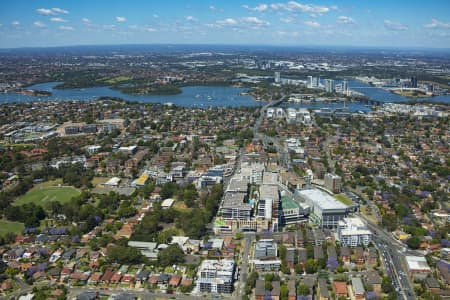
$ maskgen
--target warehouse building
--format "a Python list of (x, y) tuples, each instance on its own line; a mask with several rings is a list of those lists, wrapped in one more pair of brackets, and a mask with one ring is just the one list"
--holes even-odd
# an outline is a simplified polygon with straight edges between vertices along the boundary
[(321, 190), (317, 189), (305, 189), (303, 190), (296, 190), (295, 197), (298, 201), (306, 203), (310, 208), (310, 213), (309, 218), (310, 222), (315, 224), (323, 228), (329, 228), (334, 229), (338, 227), (339, 221), (346, 217), (347, 217), (350, 207), (340, 202), (334, 197), (327, 193)]

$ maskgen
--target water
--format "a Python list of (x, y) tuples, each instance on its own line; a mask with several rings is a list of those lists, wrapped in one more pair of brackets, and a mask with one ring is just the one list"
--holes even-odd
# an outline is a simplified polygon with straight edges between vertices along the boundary
[(398, 103), (410, 101), (414, 100), (421, 101), (430, 101), (450, 104), (450, 95), (436, 96), (432, 97), (416, 98), (410, 98), (395, 94), (385, 90), (381, 88), (372, 87), (365, 83), (359, 81), (350, 80), (348, 83), (349, 88), (358, 92), (362, 93), (368, 97), (372, 100), (377, 100), (383, 102), (389, 102)]
[(113, 97), (118, 97), (130, 101), (150, 103), (166, 103), (170, 102), (179, 106), (192, 107), (194, 106), (199, 107), (222, 106), (229, 107), (252, 106), (262, 106), (263, 103), (255, 101), (251, 96), (245, 95), (240, 95), (240, 93), (249, 90), (244, 88), (213, 86), (190, 86), (181, 88), (182, 93), (175, 95), (134, 95), (126, 94), (116, 90), (111, 89), (106, 86), (89, 88), (73, 89), (52, 89), (59, 82), (48, 82), (50, 83), (37, 84), (29, 87), (28, 89), (48, 91), (52, 92), (52, 95), (47, 97), (43, 96), (36, 96), (17, 94), (0, 94), (0, 103), (13, 102), (52, 101), (68, 101), (72, 100), (87, 101), (92, 101), (102, 96)]
[[(243, 88), (215, 86), (191, 86), (181, 88), (182, 93), (175, 95), (129, 95), (116, 90), (113, 90), (106, 86), (89, 88), (75, 89), (52, 89), (59, 82), (48, 82), (50, 83), (37, 84), (30, 87), (30, 89), (49, 91), (53, 94), (47, 97), (16, 94), (0, 94), (0, 103), (13, 102), (50, 101), (67, 101), (71, 100), (88, 101), (94, 100), (101, 96), (118, 97), (130, 101), (150, 103), (164, 103), (171, 102), (178, 106), (193, 107), (229, 107), (252, 106), (261, 106), (265, 103), (255, 101), (251, 96), (243, 95), (239, 94), (248, 90)], [(349, 88), (362, 93), (371, 99), (383, 102), (395, 102), (399, 103), (413, 100), (415, 99), (405, 97), (391, 93), (380, 88), (374, 88), (362, 82), (352, 80), (348, 82)], [(316, 109), (326, 107), (332, 109), (341, 108), (345, 105), (342, 103), (316, 103), (306, 104), (284, 103), (282, 107), (307, 108)], [(350, 112), (361, 111), (368, 112), (371, 108), (361, 103), (358, 102), (354, 103), (346, 103), (346, 107)], [(434, 101), (450, 104), (450, 95), (422, 98), (416, 99), (419, 101)]]
[[(348, 84), (349, 89), (359, 92), (363, 94), (372, 100), (388, 103), (388, 102), (399, 103), (416, 100), (419, 101), (430, 101), (450, 104), (450, 95), (430, 97), (418, 98), (417, 99), (405, 97), (389, 92), (381, 88), (373, 87), (360, 81), (350, 80)], [(343, 103), (311, 103), (307, 104), (291, 103), (286, 102), (282, 104), (283, 107), (302, 108), (317, 109), (326, 107), (332, 110), (345, 107)], [(355, 112), (360, 111), (367, 112), (371, 111), (370, 106), (359, 102), (345, 103), (346, 109), (350, 112)], [(340, 81), (336, 79), (336, 83), (340, 83)]]

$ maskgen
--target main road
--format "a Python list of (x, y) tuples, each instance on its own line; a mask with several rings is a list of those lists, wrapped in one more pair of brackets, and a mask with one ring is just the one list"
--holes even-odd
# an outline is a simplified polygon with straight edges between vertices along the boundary
[[(360, 214), (358, 215), (365, 220), (369, 228), (374, 234), (374, 241), (377, 245), (389, 269), (389, 275), (394, 281), (394, 287), (398, 287), (398, 292), (405, 300), (416, 300), (413, 287), (408, 277), (409, 274), (404, 259), (404, 254), (402, 253), (405, 247), (402, 243), (392, 237), (392, 235)], [(411, 254), (416, 254), (415, 252)]]

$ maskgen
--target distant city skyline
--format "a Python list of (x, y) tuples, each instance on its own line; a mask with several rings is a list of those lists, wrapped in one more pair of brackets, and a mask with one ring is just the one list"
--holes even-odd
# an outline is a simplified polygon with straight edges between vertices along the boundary
[(403, 47), (450, 48), (450, 1), (443, 0), (419, 1), (362, 1), (358, 0), (330, 1), (233, 1), (118, 1), (113, 0), (89, 1), (85, 0), (71, 1), (35, 1), (17, 0), (0, 2), (0, 48), (124, 44), (217, 44), (297, 46), (322, 45), (384, 47)]

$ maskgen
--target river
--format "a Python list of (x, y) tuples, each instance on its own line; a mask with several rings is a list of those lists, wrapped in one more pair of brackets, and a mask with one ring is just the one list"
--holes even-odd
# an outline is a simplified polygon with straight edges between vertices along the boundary
[(179, 106), (192, 107), (218, 107), (262, 106), (262, 103), (255, 101), (251, 96), (239, 94), (249, 89), (242, 88), (219, 86), (189, 86), (181, 88), (182, 93), (174, 95), (136, 95), (126, 94), (116, 90), (111, 89), (107, 86), (77, 89), (56, 89), (52, 88), (59, 82), (48, 82), (50, 83), (37, 84), (29, 87), (29, 89), (53, 92), (51, 96), (36, 96), (17, 94), (0, 94), (0, 103), (11, 102), (51, 101), (68, 101), (72, 100), (85, 101), (90, 101), (102, 96), (113, 97), (118, 97), (129, 101), (149, 103), (172, 103)]
[[(134, 95), (126, 94), (116, 90), (111, 89), (107, 86), (99, 87), (76, 89), (52, 89), (59, 82), (49, 82), (31, 86), (30, 89), (48, 91), (52, 92), (52, 96), (36, 96), (17, 94), (0, 94), (0, 103), (15, 102), (48, 101), (68, 101), (72, 100), (85, 101), (92, 101), (102, 96), (113, 97), (118, 97), (130, 101), (149, 103), (172, 103), (176, 105), (188, 107), (230, 107), (253, 106), (261, 106), (265, 103), (255, 101), (251, 96), (240, 94), (248, 90), (244, 88), (213, 86), (190, 86), (181, 88), (182, 93), (175, 95)], [(394, 94), (379, 88), (375, 88), (361, 82), (350, 80), (348, 88), (364, 94), (371, 99), (383, 102), (395, 102), (399, 103), (413, 100), (413, 99)], [(320, 103), (304, 104), (284, 103), (282, 107), (293, 107), (318, 108), (327, 107), (333, 109), (344, 107), (344, 103)], [(345, 104), (349, 111), (370, 111), (371, 108), (361, 103), (347, 103)], [(450, 104), (450, 95), (440, 96), (416, 99), (419, 101), (435, 101)]]

